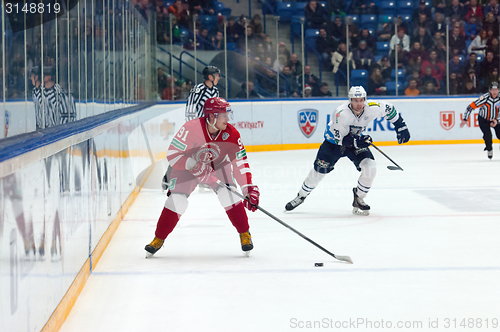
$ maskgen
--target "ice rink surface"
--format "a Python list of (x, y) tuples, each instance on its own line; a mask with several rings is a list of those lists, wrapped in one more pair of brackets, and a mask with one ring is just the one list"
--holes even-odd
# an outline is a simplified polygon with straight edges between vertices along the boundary
[[(365, 200), (372, 207), (370, 216), (353, 216), (352, 211), (352, 189), (356, 184), (359, 173), (347, 158), (343, 158), (302, 205), (292, 212), (284, 213), (284, 204), (295, 197), (315, 158), (316, 150), (249, 153), (249, 162), (261, 194), (261, 206), (333, 253), (352, 257), (353, 265), (339, 262), (259, 211), (248, 214), (255, 248), (247, 258), (242, 254), (238, 236), (214, 194), (193, 192), (187, 211), (160, 251), (152, 259), (145, 259), (144, 246), (151, 241), (166, 197), (159, 188), (161, 169), (157, 167), (133, 205), (125, 217), (83, 290), (60, 332), (93, 331), (253, 331), (337, 330), (390, 331), (500, 331), (500, 151), (494, 143), (494, 160), (488, 160), (481, 144), (468, 145), (433, 145), (380, 147), (405, 170), (392, 172), (385, 167), (392, 164), (376, 151), (372, 151), (377, 162), (378, 173), (371, 191)], [(324, 267), (314, 267), (315, 262), (324, 262)]]

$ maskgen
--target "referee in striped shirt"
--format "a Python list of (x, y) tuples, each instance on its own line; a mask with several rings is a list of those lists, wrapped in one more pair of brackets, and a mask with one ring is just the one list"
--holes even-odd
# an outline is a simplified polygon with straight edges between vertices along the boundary
[(44, 67), (43, 88), (41, 88), (38, 79), (39, 75), (38, 68), (32, 74), (32, 82), (34, 86), (33, 93), (33, 100), (35, 104), (36, 125), (37, 129), (41, 129), (51, 127), (70, 122), (76, 121), (77, 116), (74, 98), (63, 89), (60, 85), (55, 83), (55, 68), (49, 66), (46, 70)]
[(208, 66), (203, 69), (204, 82), (199, 84), (192, 88), (189, 95), (187, 99), (186, 108), (185, 112), (186, 122), (203, 116), (203, 108), (205, 101), (211, 98), (215, 97), (219, 97), (219, 91), (216, 86), (220, 78), (220, 71), (217, 67), (213, 66)]
[(492, 137), (491, 128), (493, 128), (498, 139), (500, 139), (500, 125), (498, 124), (499, 118), (500, 97), (499, 94), (499, 82), (492, 82), (489, 87), (489, 91), (470, 104), (465, 111), (460, 127), (464, 127), (467, 123), (470, 115), (473, 110), (477, 109), (479, 110), (478, 117), (479, 126), (483, 134), (483, 139), (485, 143), (485, 150), (489, 159), (492, 159), (493, 155), (492, 144)]

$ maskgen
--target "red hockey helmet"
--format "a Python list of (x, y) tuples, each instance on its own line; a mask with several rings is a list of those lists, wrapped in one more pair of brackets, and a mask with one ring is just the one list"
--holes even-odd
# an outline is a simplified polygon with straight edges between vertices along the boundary
[(220, 113), (227, 113), (230, 119), (232, 119), (232, 112), (230, 104), (224, 99), (219, 97), (215, 97), (207, 100), (204, 104), (203, 113), (204, 117), (208, 118), (210, 114), (214, 114), (216, 116)]

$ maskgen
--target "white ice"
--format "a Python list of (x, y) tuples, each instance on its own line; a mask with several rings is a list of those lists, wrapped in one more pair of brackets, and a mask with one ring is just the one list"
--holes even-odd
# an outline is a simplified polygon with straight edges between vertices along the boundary
[[(411, 331), (482, 331), (500, 327), (500, 154), (496, 143), (493, 160), (488, 160), (482, 145), (433, 145), (380, 147), (405, 170), (392, 172), (385, 167), (392, 164), (377, 152), (373, 151), (378, 167), (378, 173), (371, 191), (365, 200), (372, 208), (370, 216), (352, 216), (352, 190), (359, 174), (347, 158), (343, 158), (302, 205), (292, 212), (284, 213), (284, 204), (295, 197), (315, 158), (316, 150), (249, 153), (249, 161), (261, 193), (260, 205), (334, 254), (351, 256), (354, 265), (341, 263), (259, 211), (249, 214), (254, 249), (247, 258), (240, 249), (239, 238), (213, 193), (192, 193), (187, 211), (160, 251), (152, 259), (145, 259), (144, 246), (153, 239), (157, 220), (166, 198), (160, 189), (144, 189), (125, 217), (78, 299), (60, 332), (93, 331), (268, 331), (320, 330)], [(156, 170), (148, 181), (149, 188), (158, 187), (162, 174)], [(324, 267), (314, 267), (315, 262), (324, 262)]]

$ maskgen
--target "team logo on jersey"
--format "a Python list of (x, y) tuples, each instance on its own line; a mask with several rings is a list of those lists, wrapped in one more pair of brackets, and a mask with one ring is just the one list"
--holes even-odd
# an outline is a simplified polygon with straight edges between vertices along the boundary
[(207, 163), (214, 161), (219, 158), (221, 152), (219, 147), (217, 144), (211, 143), (207, 143), (200, 147), (200, 149), (196, 152), (195, 157), (195, 161), (200, 161), (206, 164)]
[(304, 109), (298, 111), (298, 120), (301, 131), (307, 138), (311, 137), (315, 130), (317, 126), (317, 124), (318, 114), (319, 114), (318, 110), (310, 109)]
[(448, 130), (452, 129), (454, 127), (455, 123), (455, 111), (441, 111), (440, 114), (440, 124), (443, 129)]
[(229, 137), (230, 136), (229, 133), (225, 132), (224, 132), (222, 136), (222, 137), (223, 140), (227, 140)]

